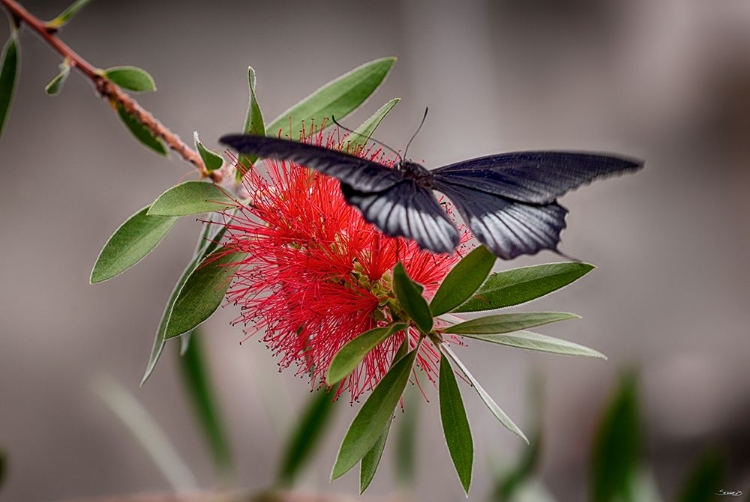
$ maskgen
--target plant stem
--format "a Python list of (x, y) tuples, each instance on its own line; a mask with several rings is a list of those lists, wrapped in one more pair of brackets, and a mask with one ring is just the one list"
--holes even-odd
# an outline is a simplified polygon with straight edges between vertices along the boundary
[(108, 79), (98, 70), (74, 51), (57, 36), (58, 28), (51, 27), (30, 13), (14, 0), (0, 0), (1, 4), (9, 11), (16, 22), (25, 24), (39, 35), (45, 42), (82, 73), (92, 82), (99, 95), (108, 100), (115, 110), (118, 104), (128, 113), (132, 115), (156, 136), (164, 141), (170, 149), (174, 151), (185, 160), (194, 165), (202, 178), (210, 177), (215, 183), (221, 181), (222, 175), (215, 171), (208, 173), (199, 154), (185, 143), (178, 136), (163, 125), (146, 110), (139, 105), (136, 101)]

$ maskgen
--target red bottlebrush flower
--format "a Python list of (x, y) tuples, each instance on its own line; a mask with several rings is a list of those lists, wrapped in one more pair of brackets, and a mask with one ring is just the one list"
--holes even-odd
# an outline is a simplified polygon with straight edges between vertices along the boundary
[[(420, 249), (413, 241), (385, 236), (363, 219), (360, 213), (345, 202), (338, 181), (290, 162), (265, 160), (265, 173), (255, 167), (244, 176), (245, 187), (252, 196), (249, 205), (241, 204), (227, 223), (227, 249), (245, 254), (228, 293), (229, 300), (242, 308), (237, 322), (245, 323), (248, 335), (263, 332), (263, 340), (280, 359), (280, 367), (285, 368), (296, 362), (299, 374), (309, 374), (313, 385), (321, 383), (333, 357), (341, 347), (361, 333), (392, 322), (389, 304), (395, 301), (391, 286), (392, 268), (401, 260), (410, 277), (425, 286), (425, 296), (430, 297), (451, 268), (461, 258), (456, 254), (437, 255)], [(406, 335), (412, 349), (420, 336), (415, 328), (394, 334), (371, 351), (360, 365), (338, 388), (338, 394), (348, 389), (353, 400), (376, 385), (388, 370), (395, 353)], [(439, 354), (431, 344), (423, 343), (416, 362), (433, 382), (438, 368)], [(320, 133), (306, 140), (330, 148), (338, 148), (337, 134), (325, 136)], [(388, 165), (389, 160), (379, 151), (359, 154)]]

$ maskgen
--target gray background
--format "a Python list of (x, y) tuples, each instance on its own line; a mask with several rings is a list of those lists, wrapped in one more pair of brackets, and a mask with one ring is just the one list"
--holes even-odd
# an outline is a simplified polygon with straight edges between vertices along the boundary
[[(431, 166), (507, 150), (567, 148), (618, 152), (647, 159), (646, 169), (636, 175), (595, 184), (563, 198), (571, 213), (561, 249), (600, 267), (579, 283), (526, 309), (575, 311), (584, 318), (539, 331), (592, 346), (609, 355), (609, 362), (536, 354), (500, 347), (468, 346), (457, 351), (502, 407), (522, 425), (526, 417), (525, 390), (535, 368), (546, 375), (544, 480), (560, 500), (583, 500), (592, 427), (621, 367), (639, 367), (648, 435), (648, 460), (667, 499), (674, 496), (680, 478), (707, 444), (719, 444), (732, 460), (727, 490), (747, 490), (750, 449), (749, 283), (750, 149), (750, 5), (746, 0), (521, 1), (243, 2), (133, 2), (102, 0), (90, 4), (61, 36), (95, 66), (137, 65), (153, 74), (160, 91), (137, 99), (183, 139), (197, 130), (210, 148), (221, 134), (241, 128), (246, 106), (246, 65), (258, 70), (258, 96), (269, 120), (329, 80), (369, 60), (392, 54), (400, 59), (383, 88), (347, 125), (355, 126), (390, 97), (404, 98), (377, 132), (380, 140), (402, 149), (427, 105), (431, 114), (409, 154)], [(86, 282), (101, 245), (121, 222), (173, 184), (193, 176), (187, 163), (162, 160), (135, 143), (84, 78), (72, 74), (61, 96), (46, 98), (42, 88), (55, 74), (60, 59), (27, 30), (23, 33), (21, 81), (4, 138), (0, 139), (2, 239), (0, 250), (0, 444), (10, 455), (9, 479), (0, 496), (3, 500), (44, 500), (171, 489), (127, 430), (91, 391), (92, 383), (106, 373), (128, 387), (162, 425), (205, 489), (214, 485), (210, 464), (176, 378), (172, 344), (147, 386), (137, 388), (167, 294), (191, 255), (198, 224), (185, 217), (152, 256), (117, 279), (94, 287)], [(240, 346), (241, 331), (228, 325), (238, 312), (227, 306), (208, 322), (206, 341), (236, 453), (240, 486), (259, 490), (271, 481), (279, 453), (280, 437), (309, 392), (309, 386), (290, 371), (279, 374), (267, 349), (255, 341)], [(417, 500), (463, 500), (441, 437), (434, 389), (427, 387), (431, 403), (419, 406), (419, 469)], [(483, 500), (495, 469), (523, 449), (467, 389), (465, 396), (477, 446), (472, 500)], [(340, 439), (355, 410), (344, 403), (334, 429), (304, 485), (313, 490), (355, 493), (354, 473), (331, 485), (326, 480)], [(53, 18), (67, 2), (28, 0), (24, 4), (41, 18)], [(388, 459), (371, 488), (372, 495), (388, 495), (393, 478)], [(555, 255), (545, 253), (511, 265), (558, 261)]]

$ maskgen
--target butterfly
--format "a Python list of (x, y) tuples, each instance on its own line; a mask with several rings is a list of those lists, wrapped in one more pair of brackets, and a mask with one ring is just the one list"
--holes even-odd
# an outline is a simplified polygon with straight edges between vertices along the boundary
[(220, 138), (221, 142), (243, 154), (294, 162), (339, 180), (346, 202), (360, 211), (365, 219), (387, 235), (412, 239), (422, 248), (437, 253), (453, 252), (460, 242), (459, 231), (433, 194), (434, 189), (449, 198), (476, 238), (499, 257), (507, 260), (526, 254), (533, 255), (545, 248), (559, 253), (560, 232), (566, 227), (565, 218), (567, 211), (556, 199), (569, 191), (599, 178), (636, 171), (643, 166), (644, 162), (619, 156), (561, 151), (532, 151), (507, 153), (470, 159), (430, 170), (415, 162), (401, 159), (391, 167), (339, 151), (319, 146), (271, 137), (231, 133)]

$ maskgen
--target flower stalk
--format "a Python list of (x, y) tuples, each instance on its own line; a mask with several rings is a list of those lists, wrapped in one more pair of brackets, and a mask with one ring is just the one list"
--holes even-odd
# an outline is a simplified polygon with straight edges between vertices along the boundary
[(59, 28), (46, 23), (35, 16), (14, 0), (0, 0), (1, 4), (8, 10), (16, 24), (24, 24), (39, 35), (45, 43), (57, 52), (73, 67), (77, 69), (87, 78), (91, 81), (100, 96), (108, 101), (115, 111), (119, 106), (126, 112), (134, 117), (156, 137), (161, 139), (172, 150), (185, 160), (194, 166), (202, 178), (209, 178), (215, 182), (221, 182), (222, 174), (216, 171), (208, 172), (199, 154), (184, 142), (179, 137), (160, 122), (149, 112), (140, 105), (130, 96), (66, 44), (57, 36)]

